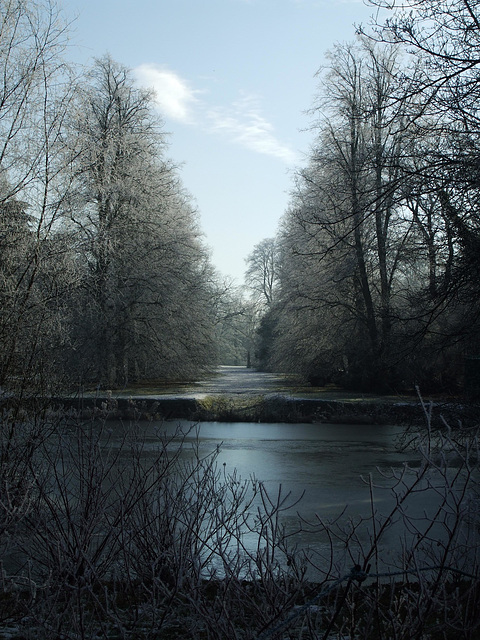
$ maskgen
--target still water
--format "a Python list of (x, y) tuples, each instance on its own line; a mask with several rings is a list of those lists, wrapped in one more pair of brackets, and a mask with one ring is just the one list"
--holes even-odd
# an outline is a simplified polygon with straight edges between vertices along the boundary
[[(380, 472), (399, 467), (406, 462), (418, 465), (418, 456), (399, 452), (395, 445), (402, 431), (399, 427), (379, 425), (285, 424), (228, 423), (201, 423), (197, 434), (202, 453), (213, 451), (220, 445), (219, 462), (226, 465), (227, 472), (235, 470), (245, 479), (253, 475), (274, 493), (280, 484), (284, 490), (291, 491), (294, 496), (300, 496), (304, 491), (304, 496), (298, 508), (305, 516), (317, 513), (323, 517), (335, 516), (348, 505), (353, 513), (364, 513), (369, 506), (369, 490), (362, 478), (367, 478), (370, 472), (381, 485), (386, 484)], [(173, 432), (179, 422), (163, 425), (164, 430)], [(192, 433), (187, 440), (196, 438), (196, 434)], [(376, 500), (388, 499), (379, 495)], [(186, 428), (188, 423), (183, 422), (181, 427)]]
[[(390, 489), (393, 483), (391, 476), (392, 469), (399, 471), (406, 465), (412, 469), (418, 468), (421, 458), (417, 452), (400, 450), (397, 445), (403, 430), (398, 426), (376, 425), (301, 424), (216, 423), (200, 423), (195, 430), (188, 432), (191, 423), (184, 421), (173, 421), (147, 426), (147, 448), (154, 449), (160, 433), (173, 434), (180, 427), (187, 433), (185, 451), (188, 456), (189, 445), (198, 440), (200, 455), (207, 455), (219, 448), (218, 465), (229, 473), (236, 471), (244, 481), (252, 477), (262, 482), (273, 497), (277, 494), (280, 484), (283, 492), (291, 492), (293, 499), (303, 496), (300, 502), (291, 510), (281, 515), (287, 532), (298, 529), (298, 515), (309, 522), (331, 521), (341, 515), (340, 522), (356, 521), (371, 516), (372, 508), (368, 478), (370, 474), (374, 484), (374, 508), (377, 513), (387, 514), (395, 502)], [(330, 542), (323, 536), (306, 528), (294, 538), (300, 546), (313, 547), (320, 551), (328, 550)], [(388, 548), (389, 554), (399, 552), (402, 527), (398, 522), (382, 538), (382, 548)], [(410, 513), (422, 513), (425, 506), (424, 497), (412, 499)], [(369, 547), (370, 531), (365, 526), (360, 533), (360, 546)]]

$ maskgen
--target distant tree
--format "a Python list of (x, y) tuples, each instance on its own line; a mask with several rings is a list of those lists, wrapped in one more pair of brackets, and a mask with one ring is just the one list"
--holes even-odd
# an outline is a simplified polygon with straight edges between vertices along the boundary
[(227, 279), (218, 279), (215, 300), (215, 311), (216, 339), (218, 346), (220, 363), (238, 366), (253, 366), (255, 358), (255, 333), (259, 315), (258, 305), (246, 297), (244, 288), (238, 286), (233, 282)]
[(354, 257), (350, 244), (331, 237), (331, 232), (335, 226), (330, 227), (325, 216), (329, 210), (327, 182), (321, 182), (321, 170), (313, 163), (297, 176), (296, 187), (283, 220), (280, 235), (280, 260), (282, 264), (278, 300), (265, 316), (260, 327), (260, 343), (259, 348), (265, 368), (278, 371), (299, 372), (309, 380), (317, 383), (328, 380), (343, 367), (343, 357), (357, 331), (353, 303), (351, 298)]
[(274, 301), (275, 297), (275, 290), (278, 280), (278, 252), (277, 243), (275, 238), (269, 238), (263, 240), (255, 246), (253, 250), (246, 260), (247, 264), (247, 269), (245, 275), (245, 282), (250, 289), (254, 298), (260, 301), (267, 305), (271, 305)]

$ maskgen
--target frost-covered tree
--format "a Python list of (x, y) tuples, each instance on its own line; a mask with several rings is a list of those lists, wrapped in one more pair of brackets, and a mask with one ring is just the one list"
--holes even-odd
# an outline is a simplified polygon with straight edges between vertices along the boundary
[(275, 289), (278, 281), (279, 273), (278, 275), (279, 266), (277, 242), (275, 238), (267, 238), (258, 243), (250, 254), (247, 259), (247, 269), (245, 275), (245, 282), (251, 291), (254, 298), (267, 305), (271, 305), (274, 301), (275, 297)]
[(397, 365), (399, 334), (398, 319), (405, 304), (401, 284), (412, 235), (412, 219), (404, 213), (403, 201), (405, 151), (410, 143), (409, 123), (414, 105), (406, 99), (392, 103), (391, 97), (397, 90), (398, 52), (393, 48), (380, 48), (361, 38), (355, 45), (338, 45), (330, 55), (330, 65), (322, 74), (321, 92), (314, 108), (316, 138), (308, 166), (299, 172), (291, 206), (286, 215), (282, 240), (281, 301), (281, 320), (278, 326), (277, 358), (287, 357), (307, 376), (321, 379), (337, 371), (351, 384), (364, 387), (381, 387)]
[(67, 264), (68, 247), (56, 239), (61, 217), (61, 204), (68, 187), (68, 174), (64, 163), (62, 131), (71, 96), (68, 80), (69, 73), (62, 56), (66, 42), (65, 26), (56, 5), (48, 0), (35, 3), (17, 0), (0, 3), (0, 281), (1, 285), (0, 334), (0, 385), (20, 387), (50, 383), (57, 378), (56, 354), (67, 334), (65, 327), (66, 315), (62, 295), (72, 287), (72, 271)]
[(202, 243), (195, 210), (183, 188), (175, 169), (164, 156), (164, 136), (159, 118), (154, 110), (151, 93), (136, 86), (128, 70), (107, 56), (96, 61), (86, 80), (78, 90), (77, 104), (69, 121), (69, 140), (74, 187), (71, 192), (68, 211), (76, 235), (84, 281), (84, 297), (78, 308), (74, 336), (77, 346), (79, 377), (110, 386), (142, 378), (190, 375), (210, 364), (213, 352), (212, 325), (208, 306), (210, 269), (207, 255)]

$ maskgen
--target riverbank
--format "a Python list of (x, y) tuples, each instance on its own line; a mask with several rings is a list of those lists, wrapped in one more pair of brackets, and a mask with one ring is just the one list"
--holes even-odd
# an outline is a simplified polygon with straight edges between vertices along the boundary
[[(198, 422), (216, 421), (221, 422), (300, 423), (381, 424), (410, 425), (424, 423), (424, 412), (419, 398), (399, 399), (385, 398), (368, 399), (360, 398), (333, 399), (329, 397), (296, 397), (277, 394), (255, 395), (232, 395), (226, 394), (205, 396), (200, 398), (183, 396), (132, 396), (126, 397), (109, 394), (78, 398), (58, 398), (53, 401), (54, 410), (72, 412), (86, 419), (96, 415), (115, 420), (163, 420), (182, 419)], [(457, 402), (438, 400), (432, 404), (434, 425), (444, 419), (450, 424), (457, 424), (461, 416), (465, 420), (466, 406)]]

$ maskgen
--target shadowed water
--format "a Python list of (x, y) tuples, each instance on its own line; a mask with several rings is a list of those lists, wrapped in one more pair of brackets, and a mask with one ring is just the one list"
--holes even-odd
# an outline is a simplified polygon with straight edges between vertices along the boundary
[[(421, 458), (418, 453), (401, 451), (395, 446), (403, 431), (400, 427), (378, 425), (215, 423), (201, 423), (188, 433), (191, 423), (178, 421), (146, 425), (146, 456), (149, 450), (154, 451), (161, 433), (174, 434), (179, 426), (188, 434), (181, 455), (187, 459), (192, 453), (192, 445), (197, 442), (202, 456), (218, 450), (218, 466), (227, 473), (237, 472), (241, 478), (247, 480), (254, 477), (263, 483), (273, 498), (277, 495), (280, 485), (283, 493), (291, 492), (292, 502), (301, 497), (300, 503), (280, 516), (288, 534), (297, 531), (299, 518), (316, 523), (332, 521), (341, 515), (341, 523), (371, 518), (372, 512), (388, 514), (394, 505), (394, 498), (390, 490), (392, 469), (401, 470), (406, 464), (413, 469), (419, 466)], [(330, 543), (328, 537), (305, 526), (293, 539), (302, 547), (312, 547), (321, 553), (328, 553)], [(381, 550), (390, 558), (401, 551), (402, 524), (398, 523), (381, 538)], [(421, 517), (426, 507), (424, 496), (420, 494), (410, 501), (409, 507), (411, 515)], [(371, 528), (363, 527), (359, 533), (360, 544), (368, 551)], [(371, 500), (369, 475), (375, 484), (373, 506)], [(257, 543), (251, 534), (251, 546)]]

